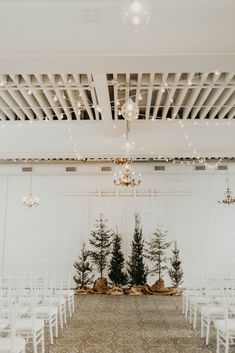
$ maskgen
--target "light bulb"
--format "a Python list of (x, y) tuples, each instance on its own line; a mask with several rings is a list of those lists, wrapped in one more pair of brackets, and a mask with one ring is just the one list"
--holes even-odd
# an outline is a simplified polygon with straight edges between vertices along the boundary
[(134, 25), (139, 25), (140, 23), (140, 18), (136, 16), (135, 15), (132, 19), (133, 26)]
[(149, 21), (150, 17), (150, 10), (148, 0), (126, 0), (126, 4), (123, 10), (123, 20), (126, 25), (130, 26), (132, 30), (136, 32), (139, 31), (147, 25)]
[(121, 113), (126, 120), (132, 121), (138, 118), (139, 110), (139, 108), (137, 104), (133, 102), (133, 101), (130, 97), (127, 102), (123, 104), (123, 105), (121, 109)]
[(132, 112), (134, 108), (132, 102), (129, 102), (127, 105), (127, 111)]
[(96, 107), (96, 109), (98, 112), (102, 112), (102, 110), (98, 104)]
[(132, 2), (130, 6), (130, 10), (134, 13), (140, 13), (142, 9), (142, 3), (140, 1), (136, 0), (132, 1)]

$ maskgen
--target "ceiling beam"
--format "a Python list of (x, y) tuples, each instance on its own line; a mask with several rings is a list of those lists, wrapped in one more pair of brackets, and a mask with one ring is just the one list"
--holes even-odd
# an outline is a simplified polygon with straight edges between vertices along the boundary
[(226, 107), (221, 109), (218, 115), (219, 117), (219, 119), (223, 119), (229, 112), (233, 107), (233, 106), (235, 103), (235, 90), (232, 95), (230, 97), (226, 102)]
[(78, 100), (75, 99), (75, 94), (77, 93), (79, 96), (79, 92), (78, 90), (76, 91), (73, 90), (71, 91), (67, 78), (65, 74), (61, 74), (62, 81), (63, 81), (69, 98), (72, 105), (73, 111), (75, 115), (77, 120), (80, 120), (80, 114), (78, 112), (80, 108), (78, 106)]
[(12, 110), (15, 114), (20, 120), (25, 120), (25, 115), (22, 111), (20, 107), (17, 103), (11, 96), (8, 91), (1, 91), (0, 96), (1, 94), (1, 97), (7, 104), (10, 110)]
[(72, 119), (71, 108), (66, 100), (67, 99), (63, 97), (63, 93), (62, 90), (58, 89), (58, 86), (54, 75), (49, 74), (48, 76), (49, 80), (53, 87), (55, 92), (55, 96), (53, 98), (56, 96), (58, 101), (60, 105), (63, 108), (64, 114), (62, 115), (66, 116), (67, 120), (69, 117), (70, 121)]
[(61, 108), (58, 105), (58, 101), (54, 101), (52, 94), (52, 91), (45, 88), (42, 75), (40, 75), (36, 74), (35, 76), (39, 83), (42, 91), (49, 103), (52, 108), (52, 109), (56, 115), (56, 116), (58, 120), (62, 120), (63, 117), (62, 116), (63, 112)]
[(162, 88), (160, 88), (158, 89), (156, 97), (154, 106), (153, 117), (152, 119), (156, 119), (163, 94), (166, 95), (166, 89), (165, 85), (167, 85), (167, 78), (168, 74), (164, 73), (163, 75), (162, 73)]
[(90, 105), (91, 105), (89, 101), (88, 100), (85, 90), (81, 84), (80, 80), (80, 76), (77, 74), (73, 74), (73, 77), (76, 83), (80, 93), (84, 106), (87, 112), (90, 119), (90, 120), (94, 120), (94, 116), (91, 109)]
[(103, 122), (107, 127), (111, 127), (112, 123), (112, 114), (111, 109), (110, 100), (107, 82), (107, 78), (106, 75), (102, 74), (93, 74), (94, 85), (96, 90), (97, 97), (101, 111), (102, 119), (104, 120)]
[(153, 90), (153, 86), (154, 82), (155, 74), (151, 73), (150, 75), (149, 82), (149, 87), (147, 91), (146, 104), (145, 119), (148, 120), (149, 118), (151, 105)]
[[(43, 120), (44, 118), (44, 114), (49, 118), (53, 115), (53, 113), (52, 109), (48, 108), (49, 104), (49, 103), (43, 94), (40, 87), (40, 91), (39, 89), (35, 89), (35, 87), (32, 82), (31, 77), (31, 76), (27, 74), (28, 75), (22, 75), (26, 83), (27, 83), (33, 94), (32, 97), (33, 100), (35, 105), (35, 110), (32, 106), (32, 108), (34, 111), (39, 120)], [(42, 109), (36, 109), (36, 107), (40, 108)], [(40, 86), (40, 82), (39, 85)]]
[(165, 119), (170, 108), (173, 107), (174, 107), (174, 97), (177, 85), (181, 76), (181, 73), (176, 73), (174, 79), (174, 83), (175, 87), (173, 88), (167, 88), (166, 91), (167, 93), (165, 99), (165, 103), (163, 108), (162, 119)]
[(205, 103), (212, 91), (213, 87), (209, 88), (203, 89), (202, 90), (199, 94), (196, 101), (196, 107), (193, 107), (191, 111), (191, 119), (194, 119), (197, 115), (200, 110), (202, 105)]

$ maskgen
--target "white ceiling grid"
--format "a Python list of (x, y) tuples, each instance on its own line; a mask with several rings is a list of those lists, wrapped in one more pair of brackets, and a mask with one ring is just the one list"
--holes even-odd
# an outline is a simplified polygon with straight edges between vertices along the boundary
[[(111, 111), (111, 120), (118, 120), (123, 119), (120, 113), (120, 106), (130, 97), (137, 102), (140, 108), (139, 120), (150, 120), (181, 119), (185, 120), (224, 119), (235, 119), (235, 74), (230, 72), (196, 73), (133, 73), (105, 74), (103, 82), (106, 82), (109, 99), (105, 101), (108, 106), (102, 108), (107, 111)], [(100, 101), (104, 102), (92, 74), (22, 74), (13, 75), (6, 74), (0, 76), (0, 120), (5, 121), (35, 121), (50, 120), (54, 121), (63, 120), (102, 120), (102, 110), (99, 105)]]

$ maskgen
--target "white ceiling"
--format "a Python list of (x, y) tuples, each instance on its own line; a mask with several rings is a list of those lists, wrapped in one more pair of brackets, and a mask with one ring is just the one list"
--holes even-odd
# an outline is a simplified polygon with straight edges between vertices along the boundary
[[(141, 92), (143, 99), (137, 102), (141, 108), (140, 121), (133, 124), (131, 131), (137, 146), (133, 152), (136, 156), (166, 155), (173, 156), (219, 156), (235, 157), (235, 147), (233, 140), (235, 129), (235, 51), (234, 0), (152, 0), (152, 20), (142, 32), (134, 33), (122, 23), (121, 16), (122, 1), (116, 0), (29, 0), (0, 0), (0, 119), (3, 126), (0, 130), (0, 158), (52, 157), (81, 155), (95, 157), (122, 153), (123, 135), (125, 127), (118, 114), (119, 107), (115, 103), (119, 98), (121, 105), (129, 95), (136, 99)], [(182, 119), (186, 122), (182, 129), (178, 121)], [(81, 116), (77, 105), (77, 101), (81, 102)], [(46, 116), (51, 121), (45, 122)]]

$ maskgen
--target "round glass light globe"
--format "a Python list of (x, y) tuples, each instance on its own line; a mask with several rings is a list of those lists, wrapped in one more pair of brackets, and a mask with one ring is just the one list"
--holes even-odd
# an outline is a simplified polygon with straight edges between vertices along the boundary
[(123, 13), (122, 15), (124, 23), (130, 27), (133, 31), (137, 32), (144, 28), (149, 22), (150, 18), (150, 7), (148, 1), (149, 0), (126, 0), (126, 3), (123, 9)]

